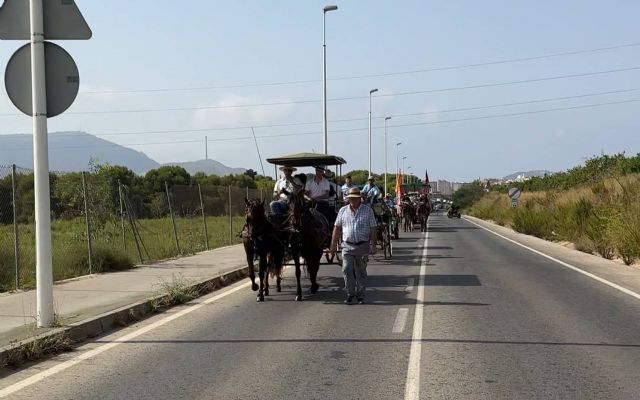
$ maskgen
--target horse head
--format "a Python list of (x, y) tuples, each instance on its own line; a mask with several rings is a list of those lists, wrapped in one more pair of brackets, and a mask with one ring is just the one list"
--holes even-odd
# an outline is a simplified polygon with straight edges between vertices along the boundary
[(254, 199), (248, 200), (250, 199), (245, 198), (245, 220), (248, 225), (255, 228), (261, 224), (266, 220), (265, 213), (264, 200)]

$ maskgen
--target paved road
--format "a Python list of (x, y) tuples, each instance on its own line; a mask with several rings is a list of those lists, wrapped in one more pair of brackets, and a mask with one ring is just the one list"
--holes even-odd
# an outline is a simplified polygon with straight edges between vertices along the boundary
[[(73, 352), (7, 376), (0, 381), (0, 388), (74, 364), (9, 396), (14, 399), (33, 399), (47, 393), (48, 399), (158, 399), (162, 398), (223, 399), (402, 399), (415, 393), (424, 399), (640, 399), (640, 387), (637, 379), (640, 362), (640, 301), (512, 244), (462, 220), (433, 217), (427, 239), (417, 231), (396, 241), (393, 261), (377, 260), (369, 265), (369, 304), (347, 306), (342, 304), (341, 277), (337, 266), (321, 266), (323, 290), (303, 303), (293, 303), (293, 281), (288, 277), (284, 291), (259, 305), (247, 287), (231, 287), (199, 300), (200, 308), (179, 307), (84, 346)], [(420, 288), (421, 267), (424, 274), (424, 306), (415, 307)], [(92, 355), (91, 351), (101, 352), (79, 363), (76, 357)], [(131, 338), (141, 327), (149, 330)], [(408, 370), (418, 378), (407, 380)]]

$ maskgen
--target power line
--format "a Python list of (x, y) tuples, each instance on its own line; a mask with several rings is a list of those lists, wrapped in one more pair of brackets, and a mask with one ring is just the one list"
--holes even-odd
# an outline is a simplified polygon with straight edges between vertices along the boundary
[[(555, 80), (608, 74), (640, 70), (640, 66), (625, 68), (615, 69), (585, 73), (562, 75), (540, 78), (474, 85), (416, 91), (381, 94), (375, 96), (374, 98), (385, 97), (390, 97), (431, 93), (454, 91), (494, 87)], [(287, 105), (310, 103), (317, 103), (323, 100), (305, 100), (282, 102), (263, 103), (236, 105), (214, 106), (192, 107), (161, 108), (151, 109), (91, 111), (85, 111), (67, 112), (66, 115), (112, 114), (159, 112), (185, 111), (224, 109), (257, 107)], [(368, 96), (355, 96), (348, 97), (328, 99), (328, 101), (343, 101), (361, 99), (368, 99)], [(16, 113), (14, 114), (0, 114), (0, 117), (17, 116), (23, 115)]]
[[(503, 107), (558, 101), (591, 97), (614, 94), (628, 93), (640, 90), (640, 88), (633, 88), (629, 89), (615, 90), (576, 95), (529, 100), (514, 102), (459, 108), (439, 110), (435, 111), (389, 115), (394, 118), (435, 114), (442, 113), (480, 110), (485, 109)], [(97, 134), (93, 135), (98, 137), (128, 135), (161, 134), (191, 133), (248, 129), (255, 128), (265, 128), (284, 127), (308, 125), (321, 124), (323, 121), (310, 121), (308, 122), (301, 122), (259, 125), (192, 129), (162, 130), (139, 131), (133, 132), (114, 132)], [(369, 120), (368, 118), (349, 118), (345, 119), (330, 120), (329, 123), (350, 122)], [(374, 117), (374, 119), (382, 119), (386, 117), (382, 116), (380, 117)], [(78, 134), (68, 134), (65, 136), (78, 136)]]
[[(640, 102), (640, 99), (629, 99), (620, 101), (554, 108), (513, 113), (491, 115), (456, 119), (405, 124), (391, 125), (387, 128), (398, 128), (419, 126), (478, 120), (493, 119), (545, 113), (550, 112), (581, 109), (623, 104), (636, 102)], [(51, 146), (50, 149), (71, 149), (92, 148), (122, 146), (136, 146), (159, 145), (173, 144), (202, 143), (201, 139), (195, 140), (168, 141), (156, 142), (133, 143), (121, 144), (109, 144), (93, 146)], [(269, 135), (255, 136), (258, 138), (265, 139), (311, 135), (320, 135), (323, 131)], [(254, 136), (245, 136), (241, 137), (237, 137), (210, 139), (211, 142), (222, 142), (248, 140), (254, 139)], [(348, 132), (367, 131), (369, 128), (357, 128), (353, 129), (331, 130), (332, 133), (340, 132), (344, 133)], [(9, 151), (32, 150), (31, 148), (11, 148), (2, 150)], [(375, 127), (376, 131), (384, 127)]]
[[(632, 47), (640, 46), (640, 42), (631, 43), (588, 49), (554, 53), (536, 56), (515, 58), (459, 65), (437, 67), (375, 74), (356, 75), (330, 78), (327, 80), (337, 81), (381, 77), (416, 74), (421, 73), (452, 70), (471, 68), (529, 61), (573, 55), (600, 52)], [(322, 82), (321, 78), (302, 80), (238, 84), (206, 86), (198, 87), (170, 88), (140, 89), (127, 90), (85, 91), (79, 93), (84, 94), (122, 94), (145, 93), (170, 92), (200, 91), (224, 89), (229, 89), (253, 87), (262, 87), (292, 85)]]

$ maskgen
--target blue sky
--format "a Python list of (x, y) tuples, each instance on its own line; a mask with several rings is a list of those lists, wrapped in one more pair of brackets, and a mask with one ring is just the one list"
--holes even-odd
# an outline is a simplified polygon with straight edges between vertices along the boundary
[[(82, 0), (76, 1), (94, 32), (91, 41), (60, 42), (75, 58), (81, 74), (81, 94), (67, 113), (49, 120), (49, 131), (82, 130), (141, 151), (160, 162), (204, 159), (204, 135), (210, 137), (209, 156), (226, 164), (261, 170), (249, 128), (222, 131), (218, 128), (255, 126), (263, 158), (304, 151), (322, 151), (322, 11), (325, 1), (249, 1)], [(328, 98), (363, 97), (358, 99), (329, 102), (329, 151), (348, 160), (347, 169), (368, 168), (368, 91), (378, 87), (380, 97), (373, 99), (373, 170), (380, 173), (384, 168), (383, 117), (392, 116), (388, 124), (388, 171), (395, 170), (396, 141), (408, 167), (420, 177), (427, 168), (431, 179), (470, 180), (479, 177), (500, 177), (515, 171), (534, 169), (563, 170), (583, 162), (583, 158), (603, 152), (640, 153), (639, 106), (640, 90), (576, 98), (583, 95), (640, 88), (640, 69), (628, 71), (481, 88), (402, 95), (391, 94), (471, 86), (640, 67), (640, 45), (535, 60), (426, 72), (328, 81)], [(637, 19), (640, 13), (639, 1), (350, 1), (338, 1), (339, 10), (327, 14), (328, 75), (330, 79), (457, 66), (640, 43)], [(31, 132), (31, 122), (27, 116), (0, 117), (0, 134)], [(313, 80), (309, 83), (175, 91), (104, 93), (114, 91), (214, 87)], [(72, 114), (77, 112), (217, 107), (197, 110), (95, 114)], [(0, 41), (0, 58), (4, 66), (20, 42)], [(495, 118), (483, 117), (598, 104), (617, 104)], [(461, 111), (450, 110), (543, 100), (560, 97), (575, 97), (570, 99)], [(0, 114), (18, 113), (4, 94), (0, 98)], [(249, 104), (308, 102), (255, 107), (236, 107)], [(298, 124), (288, 126), (264, 127), (264, 125)]]

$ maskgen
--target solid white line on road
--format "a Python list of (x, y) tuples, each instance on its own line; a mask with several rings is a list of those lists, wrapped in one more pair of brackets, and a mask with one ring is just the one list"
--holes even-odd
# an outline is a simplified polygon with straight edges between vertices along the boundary
[(406, 291), (409, 292), (413, 291), (415, 280), (415, 278), (409, 278), (408, 281), (407, 288), (406, 286)]
[(0, 398), (6, 397), (19, 391), (48, 377), (63, 371), (85, 360), (89, 359), (128, 341), (199, 309), (204, 306), (248, 287), (251, 283), (247, 282), (190, 307), (168, 316), (147, 326), (141, 328), (120, 338), (113, 342), (108, 343), (89, 351), (60, 364), (54, 366), (7, 387), (0, 390)]
[(492, 230), (470, 220), (466, 218), (463, 219), (489, 232), (510, 242), (555, 262), (561, 265), (584, 275), (633, 297), (640, 300), (640, 294), (623, 287), (598, 276), (567, 263), (546, 254), (509, 238), (502, 235)]
[(429, 226), (427, 223), (427, 232), (425, 233), (424, 246), (419, 279), (417, 296), (412, 337), (405, 389), (404, 400), (418, 400), (420, 396), (421, 350), (423, 325), (424, 298), (426, 269), (427, 263), (428, 237), (428, 230)]
[(404, 331), (407, 319), (409, 309), (407, 308), (400, 308), (398, 311), (397, 316), (394, 323), (392, 331), (394, 333), (401, 333)]

